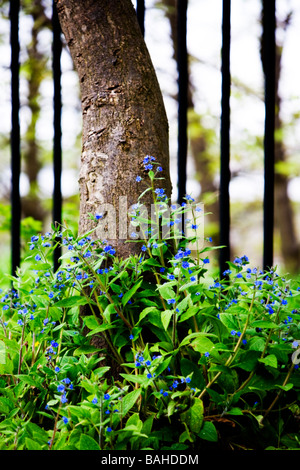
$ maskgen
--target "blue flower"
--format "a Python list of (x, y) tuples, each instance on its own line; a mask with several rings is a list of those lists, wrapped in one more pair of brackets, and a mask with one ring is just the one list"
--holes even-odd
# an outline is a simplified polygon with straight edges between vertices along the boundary
[(137, 176), (136, 179), (137, 182), (139, 182), (143, 179), (139, 176)]
[(175, 302), (176, 302), (174, 298), (170, 299), (168, 299), (167, 302), (169, 304), (175, 304)]
[(144, 253), (147, 249), (147, 248), (144, 244), (141, 249)]
[(109, 400), (110, 398), (110, 396), (107, 392), (105, 395), (104, 393), (104, 398), (105, 400)]
[(97, 404), (98, 402), (98, 400), (95, 396), (92, 401), (93, 404)]
[(61, 403), (63, 403), (63, 404), (68, 402), (68, 401), (65, 394), (63, 394), (61, 398)]
[(63, 417), (62, 419), (63, 419), (64, 424), (67, 424), (69, 420), (68, 419), (67, 417)]
[(175, 280), (175, 276), (172, 274), (168, 274), (167, 277), (169, 280)]
[(155, 188), (155, 193), (160, 197), (164, 196), (164, 189), (162, 188), (157, 188), (156, 190)]
[(187, 261), (183, 261), (185, 262), (182, 262), (182, 266), (185, 270), (186, 269), (189, 267), (189, 263)]
[(38, 253), (35, 257), (36, 262), (37, 261), (40, 261), (41, 259), (41, 257)]

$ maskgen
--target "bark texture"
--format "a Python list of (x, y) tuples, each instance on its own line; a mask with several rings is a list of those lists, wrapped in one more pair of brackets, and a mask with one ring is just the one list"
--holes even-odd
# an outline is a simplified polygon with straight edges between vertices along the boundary
[[(116, 214), (108, 212), (105, 220), (109, 222), (109, 215), (116, 216), (116, 232), (114, 237), (109, 230), (106, 238), (114, 245), (119, 256), (126, 256), (135, 249), (135, 244), (124, 242), (128, 235), (124, 222), (124, 218), (127, 208), (136, 203), (139, 195), (144, 188), (143, 182), (137, 183), (136, 178), (137, 174), (143, 177), (144, 168), (143, 161), (146, 155), (153, 155), (161, 164), (165, 181), (161, 184), (170, 196), (171, 190), (169, 167), (168, 124), (161, 92), (151, 60), (138, 24), (133, 6), (130, 0), (55, 0), (62, 30), (65, 36), (80, 81), (82, 110), (82, 152), (79, 182), (80, 198), (80, 212), (79, 233), (84, 233), (93, 227), (88, 216), (89, 213), (105, 213), (106, 203), (113, 206)], [(99, 230), (95, 232), (98, 238), (103, 238), (102, 228), (99, 236)], [(113, 227), (108, 222), (108, 229)]]

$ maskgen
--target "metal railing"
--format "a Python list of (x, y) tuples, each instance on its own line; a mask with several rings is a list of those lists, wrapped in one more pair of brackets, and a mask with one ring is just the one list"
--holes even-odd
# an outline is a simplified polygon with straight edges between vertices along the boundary
[[(275, 0), (263, 0), (264, 15), (263, 28), (266, 58), (265, 81), (264, 185), (264, 208), (263, 264), (264, 270), (273, 265), (274, 200), (274, 161), (275, 81), (275, 33), (276, 29), (275, 12)], [(220, 244), (225, 246), (220, 252), (220, 273), (227, 268), (226, 262), (230, 259), (230, 200), (229, 195), (230, 173), (230, 99), (231, 87), (230, 64), (231, 20), (231, 0), (222, 0), (222, 39), (221, 64), (222, 86), (220, 126), (220, 181), (219, 196), (220, 218)], [(11, 239), (12, 273), (20, 264), (20, 230), (21, 204), (19, 183), (21, 155), (20, 150), (20, 133), (19, 112), (20, 108), (19, 85), (19, 20), (20, 0), (10, 0), (10, 17), (11, 31), (10, 35), (11, 53), (11, 168), (12, 179), (11, 200)], [(188, 0), (177, 0), (177, 39), (178, 55), (177, 60), (178, 82), (178, 144), (177, 148), (178, 174), (178, 203), (186, 193), (187, 142), (188, 80), (187, 20)], [(54, 132), (53, 143), (53, 167), (54, 177), (52, 222), (61, 222), (62, 204), (61, 181), (62, 160), (61, 133), (61, 112), (62, 108), (61, 89), (61, 69), (60, 60), (62, 48), (60, 26), (53, 1), (52, 21), (53, 41), (52, 51), (53, 87)], [(145, 0), (137, 0), (136, 7), (137, 18), (143, 35), (145, 31)], [(59, 251), (54, 253), (54, 266), (58, 266)]]

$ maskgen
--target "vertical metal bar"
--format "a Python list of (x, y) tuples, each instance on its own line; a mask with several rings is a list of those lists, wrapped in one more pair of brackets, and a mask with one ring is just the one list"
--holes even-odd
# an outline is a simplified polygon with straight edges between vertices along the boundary
[[(52, 19), (53, 37), (53, 43), (52, 50), (53, 56), (52, 61), (54, 94), (53, 95), (53, 109), (54, 115), (53, 124), (54, 128), (53, 147), (53, 164), (54, 178), (53, 201), (53, 222), (59, 224), (62, 222), (62, 203), (61, 180), (62, 166), (61, 123), (62, 100), (61, 97), (61, 53), (62, 49), (61, 36), (61, 30), (54, 0), (53, 1)], [(54, 271), (59, 267), (59, 258), (61, 255), (61, 249), (57, 247), (54, 251)]]
[(265, 271), (272, 267), (273, 263), (274, 210), (274, 162), (275, 164), (274, 149), (275, 111), (275, 84), (276, 62), (276, 41), (275, 37), (276, 31), (276, 9), (275, 0), (263, 0), (263, 36), (264, 49), (265, 95), (265, 124), (264, 147), (264, 218), (263, 227), (264, 231), (263, 238), (263, 267)]
[(230, 173), (230, 95), (231, 85), (230, 62), (231, 17), (231, 4), (230, 0), (223, 0), (222, 36), (222, 51), (221, 55), (222, 63), (222, 86), (221, 109), (221, 138), (220, 149), (221, 153), (220, 160), (220, 203), (220, 244), (225, 247), (220, 250), (220, 256), (219, 263), (221, 276), (227, 268), (226, 262), (230, 260), (230, 200), (229, 195)]
[(145, 0), (137, 0), (136, 7), (136, 13), (139, 25), (143, 36), (145, 35)]
[(186, 186), (187, 172), (186, 168), (187, 162), (187, 117), (188, 95), (188, 65), (187, 42), (187, 12), (188, 0), (181, 0), (177, 2), (177, 43), (178, 55), (177, 59), (178, 79), (178, 158), (177, 162), (178, 176), (178, 204), (182, 203), (183, 198), (186, 194)]
[(20, 0), (10, 0), (10, 29), (11, 61), (11, 186), (11, 269), (13, 276), (20, 264), (20, 228), (21, 212), (20, 189), (20, 168), (21, 164), (20, 143), (20, 130), (19, 113), (20, 107), (19, 84), (19, 55), (20, 51), (19, 34), (19, 20)]

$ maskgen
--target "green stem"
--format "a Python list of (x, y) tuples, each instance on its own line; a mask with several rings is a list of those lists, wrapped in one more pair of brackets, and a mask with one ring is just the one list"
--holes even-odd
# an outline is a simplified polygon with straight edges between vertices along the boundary
[(100, 288), (105, 294), (110, 303), (114, 306), (116, 312), (121, 319), (127, 327), (131, 330), (133, 328), (126, 318), (124, 316), (122, 312), (115, 304), (112, 298), (108, 292), (106, 292), (106, 288), (102, 282), (100, 278), (96, 272), (91, 266), (85, 258), (80, 254), (78, 255), (81, 259), (87, 266), (93, 274), (97, 281)]
[[(278, 400), (282, 394), (284, 390), (282, 389), (280, 389), (280, 390), (271, 404), (264, 415), (261, 421), (262, 422), (268, 415), (271, 411)], [(287, 384), (290, 377), (294, 369), (294, 363), (292, 363), (289, 369), (282, 386), (283, 387)]]
[(58, 409), (55, 419), (55, 421), (53, 431), (52, 437), (50, 443), (49, 450), (51, 450), (53, 445), (55, 436), (57, 431), (57, 424), (59, 416), (62, 403), (60, 401)]
[[(244, 328), (234, 349), (233, 352), (227, 360), (225, 364), (226, 367), (229, 367), (235, 358), (237, 354), (242, 340), (244, 336), (249, 323), (250, 317), (251, 312), (254, 304), (256, 289), (254, 288), (252, 299), (247, 317)], [(208, 388), (210, 388), (213, 384), (219, 377), (222, 373), (220, 370), (206, 386), (202, 391), (199, 396), (200, 400), (206, 392)]]

